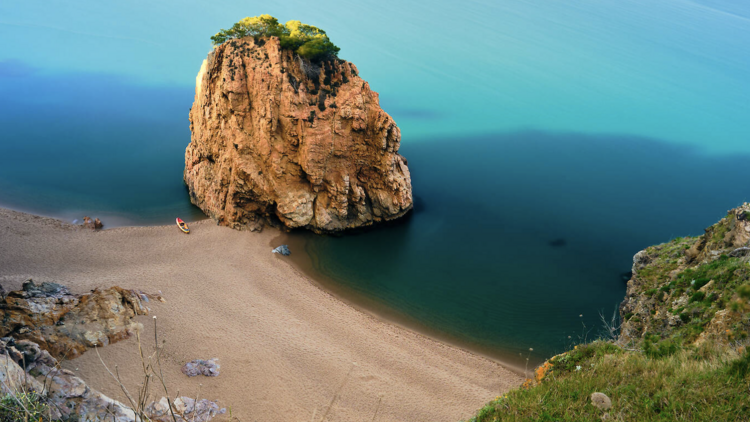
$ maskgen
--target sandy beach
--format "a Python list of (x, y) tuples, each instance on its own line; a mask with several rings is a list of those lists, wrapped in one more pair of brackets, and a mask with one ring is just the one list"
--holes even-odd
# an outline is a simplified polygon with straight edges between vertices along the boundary
[[(332, 296), (294, 268), (284, 257), (270, 253), (270, 241), (279, 234), (272, 229), (259, 233), (241, 232), (218, 226), (209, 220), (192, 223), (190, 236), (180, 233), (176, 226), (121, 228), (92, 232), (53, 219), (0, 209), (0, 283), (6, 290), (17, 289), (26, 280), (59, 282), (77, 293), (114, 285), (162, 294), (167, 303), (152, 303), (152, 314), (158, 316), (158, 336), (166, 341), (163, 366), (170, 393), (216, 399), (242, 421), (453, 421), (468, 418), (486, 402), (523, 382), (520, 376), (491, 360), (389, 323), (362, 312)], [(100, 349), (103, 360), (112, 367), (117, 365), (127, 387), (134, 389), (142, 380), (137, 344), (134, 338)], [(65, 367), (75, 371), (93, 387), (124, 402), (124, 395), (108, 375), (93, 350), (80, 358), (65, 363)], [(220, 358), (221, 376), (188, 378), (179, 371), (182, 365), (191, 359)], [(149, 316), (138, 319), (144, 324), (143, 342), (149, 350), (153, 342), (153, 319)]]

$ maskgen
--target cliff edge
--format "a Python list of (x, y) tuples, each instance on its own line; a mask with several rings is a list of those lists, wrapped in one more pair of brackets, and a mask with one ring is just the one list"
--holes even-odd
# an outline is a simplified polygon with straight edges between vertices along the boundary
[(228, 41), (215, 48), (204, 61), (196, 80), (196, 95), (190, 114), (191, 141), (186, 150), (184, 179), (188, 187), (192, 202), (220, 224), (239, 229), (259, 230), (266, 224), (290, 228), (306, 228), (319, 233), (343, 231), (401, 217), (412, 208), (412, 187), (406, 159), (399, 155), (400, 131), (393, 119), (379, 107), (378, 95), (358, 75), (357, 68), (351, 63), (337, 59), (314, 63), (281, 48), (277, 37), (255, 39), (250, 37)]
[(523, 386), (493, 400), (477, 412), (471, 422), (534, 420), (619, 421), (747, 421), (750, 413), (750, 397), (747, 392), (750, 384), (750, 203), (733, 209), (698, 237), (682, 237), (638, 251), (633, 260), (632, 277), (628, 282), (626, 296), (619, 309), (619, 320), (604, 321), (603, 334), (599, 340), (577, 345), (572, 349), (552, 357), (534, 370)]

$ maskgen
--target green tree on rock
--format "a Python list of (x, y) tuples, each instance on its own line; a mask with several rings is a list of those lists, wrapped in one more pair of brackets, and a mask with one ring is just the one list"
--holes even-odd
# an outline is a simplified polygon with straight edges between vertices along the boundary
[(253, 17), (247, 17), (234, 24), (229, 30), (223, 29), (210, 38), (214, 45), (219, 45), (231, 39), (250, 37), (257, 39), (267, 37), (278, 37), (282, 48), (293, 51), (300, 56), (313, 61), (318, 61), (336, 58), (340, 48), (334, 45), (322, 29), (293, 20), (281, 25), (276, 18), (266, 14)]

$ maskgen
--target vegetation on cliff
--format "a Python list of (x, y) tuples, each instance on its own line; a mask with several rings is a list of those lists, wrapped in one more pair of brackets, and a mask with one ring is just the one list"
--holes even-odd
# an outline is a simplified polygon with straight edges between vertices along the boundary
[(302, 57), (315, 61), (336, 58), (340, 48), (333, 44), (322, 29), (293, 20), (281, 25), (276, 18), (266, 14), (253, 17), (247, 17), (234, 24), (230, 29), (223, 29), (210, 38), (214, 45), (219, 45), (231, 39), (250, 37), (257, 39), (268, 37), (279, 37), (282, 48), (290, 50)]
[[(494, 400), (479, 411), (472, 421), (537, 420), (541, 421), (658, 420), (722, 421), (746, 420), (750, 410), (750, 355), (748, 334), (750, 320), (750, 203), (733, 210), (699, 237), (679, 238), (665, 244), (650, 247), (634, 256), (633, 277), (628, 283), (627, 295), (620, 308), (620, 334), (615, 338), (598, 340), (553, 357), (535, 370), (534, 376), (520, 388)], [(594, 405), (591, 395), (596, 392), (605, 393), (611, 400), (611, 407), (603, 409)]]

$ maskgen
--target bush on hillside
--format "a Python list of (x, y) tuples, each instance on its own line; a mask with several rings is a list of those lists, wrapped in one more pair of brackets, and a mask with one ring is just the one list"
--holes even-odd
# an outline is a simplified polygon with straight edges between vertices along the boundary
[(293, 51), (300, 56), (313, 61), (319, 61), (336, 58), (340, 48), (334, 45), (322, 29), (296, 21), (289, 21), (282, 26), (276, 18), (266, 14), (253, 17), (247, 17), (234, 24), (230, 29), (223, 29), (210, 38), (214, 45), (219, 45), (231, 39), (238, 39), (248, 37), (252, 37), (256, 39), (267, 37), (279, 37), (282, 48)]

